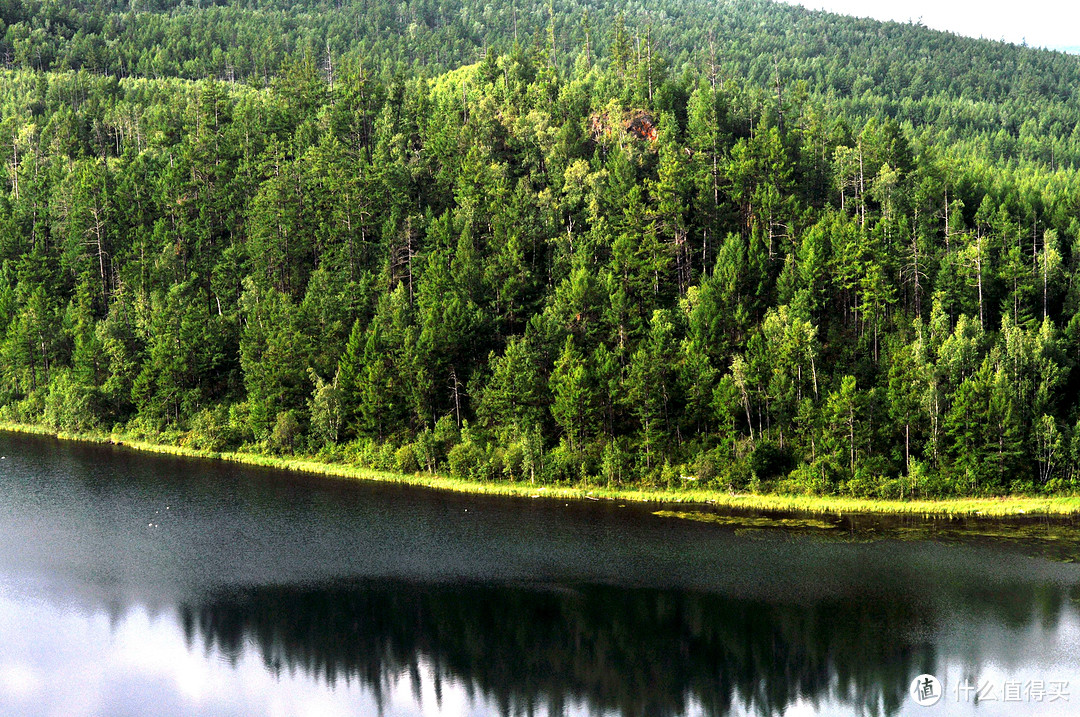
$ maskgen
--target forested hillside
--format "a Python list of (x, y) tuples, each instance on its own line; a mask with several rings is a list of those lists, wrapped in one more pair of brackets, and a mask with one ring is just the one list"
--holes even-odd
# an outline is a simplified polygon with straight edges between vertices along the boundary
[(79, 70), (118, 77), (209, 79), (268, 84), (287, 60), (308, 52), (328, 70), (345, 58), (363, 66), (368, 75), (385, 80), (436, 75), (480, 60), (489, 48), (505, 56), (517, 46), (545, 53), (544, 62), (567, 72), (615, 64), (644, 84), (670, 72), (685, 85), (703, 76), (716, 84), (740, 83), (748, 91), (742, 119), (762, 113), (780, 83), (788, 94), (812, 96), (830, 116), (845, 115), (859, 123), (868, 118), (889, 116), (922, 136), (1002, 161), (1022, 160), (1072, 168), (1080, 163), (1080, 134), (1075, 131), (1080, 110), (1080, 61), (1076, 56), (954, 36), (911, 24), (884, 23), (817, 12), (764, 0), (651, 0), (647, 3), (606, 0), (415, 0), (392, 3), (379, 0), (294, 1), (218, 0), (212, 3), (169, 0), (58, 2), (54, 0), (1, 0), (0, 5), (0, 57), (10, 69)]
[(647, 9), (561, 4), (228, 4), (206, 8), (9, 3), (1, 10), (9, 68), (0, 80), (0, 418), (68, 431), (110, 430), (203, 448), (301, 453), (403, 471), (435, 471), (488, 480), (727, 487), (896, 497), (1071, 490), (1080, 476), (1080, 285), (1080, 176), (1071, 167), (1080, 157), (1080, 58), (759, 2), (658, 4)]

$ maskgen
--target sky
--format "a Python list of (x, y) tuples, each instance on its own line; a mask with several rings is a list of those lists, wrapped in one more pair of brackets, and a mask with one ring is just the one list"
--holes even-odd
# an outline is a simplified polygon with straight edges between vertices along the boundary
[(969, 36), (1020, 43), (1026, 39), (1029, 46), (1080, 49), (1080, 2), (1071, 0), (783, 0), (791, 4), (797, 4), (814, 9), (823, 9), (841, 14), (904, 22), (911, 20), (932, 28)]

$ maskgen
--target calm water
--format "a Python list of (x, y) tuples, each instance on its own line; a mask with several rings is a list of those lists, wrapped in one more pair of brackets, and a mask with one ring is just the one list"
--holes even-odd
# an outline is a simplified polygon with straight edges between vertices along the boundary
[[(1067, 562), (1080, 554), (1076, 527), (1067, 522), (994, 523), (867, 518), (806, 524), (709, 514), (675, 517), (634, 505), (478, 498), (317, 478), (0, 433), (0, 715), (620, 715), (1069, 714), (1080, 710), (1080, 566)], [(923, 672), (942, 679), (946, 696), (934, 707), (920, 707), (907, 695), (910, 682)]]

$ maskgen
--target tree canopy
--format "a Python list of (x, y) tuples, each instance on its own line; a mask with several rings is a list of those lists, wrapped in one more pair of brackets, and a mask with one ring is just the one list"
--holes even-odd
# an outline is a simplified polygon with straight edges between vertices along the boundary
[(1080, 334), (1078, 141), (1080, 57), (932, 32), (918, 25), (857, 20), (752, 0), (649, 5), (369, 3), (88, 4), (86, 13), (52, 3), (10, 2), (0, 7), (0, 50), (7, 62), (0, 97), (0, 418), (74, 431), (113, 429), (214, 450), (245, 446), (410, 471), (444, 471), (485, 480), (718, 486), (896, 497), (1068, 490), (1080, 472)]

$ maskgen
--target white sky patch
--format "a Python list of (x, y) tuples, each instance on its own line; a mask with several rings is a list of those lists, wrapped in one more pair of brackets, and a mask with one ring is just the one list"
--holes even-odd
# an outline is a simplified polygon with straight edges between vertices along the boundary
[(1080, 4), (1072, 0), (1027, 0), (1023, 3), (1012, 0), (902, 0), (781, 0), (790, 4), (797, 4), (813, 9), (822, 9), (841, 14), (902, 22), (914, 21), (936, 30), (945, 30), (968, 36), (1019, 43), (1025, 40), (1031, 46), (1057, 48), (1080, 46)]
[(44, 687), (44, 680), (29, 666), (17, 663), (5, 663), (0, 665), (0, 691), (9, 694), (18, 701), (25, 701), (33, 696)]
[[(234, 664), (216, 648), (207, 652), (201, 638), (189, 650), (176, 615), (170, 611), (151, 612), (133, 605), (111, 619), (107, 614), (14, 595), (0, 583), (0, 715), (18, 714), (24, 717), (93, 717), (104, 714), (128, 714), (133, 709), (144, 715), (204, 715), (259, 714), (271, 717), (347, 717), (380, 713), (374, 691), (358, 679), (340, 680), (333, 687), (301, 670), (283, 670), (279, 676), (267, 669), (256, 648), (246, 645)], [(418, 663), (420, 682), (418, 695), (407, 669), (387, 676), (382, 713), (385, 717), (491, 717), (500, 713), (497, 705), (487, 696), (454, 677), (443, 676), (441, 700), (436, 697), (434, 668), (423, 656)], [(570, 705), (569, 715), (588, 714), (586, 705)], [(547, 717), (548, 711), (541, 705), (533, 714)]]
[[(260, 714), (296, 717), (333, 717), (377, 713), (374, 695), (357, 681), (338, 683), (334, 689), (300, 671), (275, 676), (264, 666), (256, 650), (246, 650), (234, 667), (216, 650), (207, 655), (200, 640), (190, 651), (174, 614), (151, 615), (134, 606), (113, 622), (103, 613), (88, 614), (30, 601), (13, 602), (0, 592), (0, 641), (6, 654), (0, 656), (0, 714), (86, 716), (114, 713), (118, 705), (110, 704), (122, 694), (124, 710), (142, 704), (142, 714)], [(404, 705), (388, 705), (387, 714), (417, 714), (421, 713), (408, 694)], [(450, 685), (443, 699), (455, 704), (468, 700)]]

